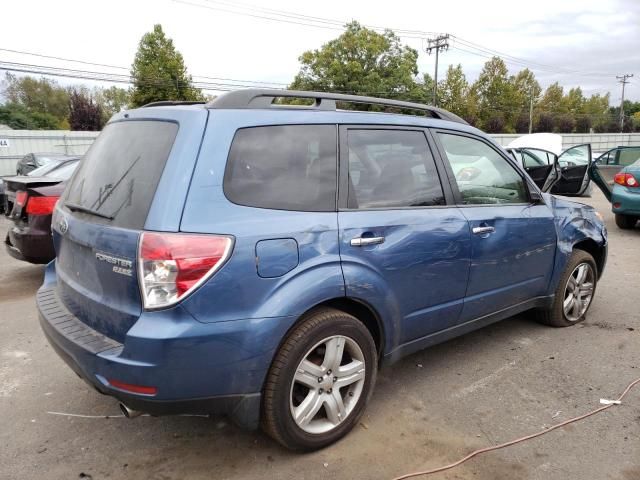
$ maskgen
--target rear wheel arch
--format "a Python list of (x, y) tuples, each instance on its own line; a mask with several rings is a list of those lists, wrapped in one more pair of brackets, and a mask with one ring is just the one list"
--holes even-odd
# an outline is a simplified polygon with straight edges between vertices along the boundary
[(338, 297), (323, 301), (309, 308), (296, 319), (289, 327), (278, 344), (273, 354), (274, 358), (291, 333), (307, 318), (320, 310), (327, 308), (331, 308), (342, 311), (353, 316), (361, 322), (365, 326), (372, 336), (375, 343), (378, 356), (381, 360), (385, 346), (385, 332), (381, 318), (374, 308), (364, 302), (348, 297)]
[(349, 314), (353, 316), (364, 324), (369, 331), (374, 340), (379, 358), (382, 357), (385, 347), (385, 331), (383, 322), (379, 314), (373, 307), (366, 303), (349, 297), (341, 297), (326, 301), (313, 308), (331, 307)]

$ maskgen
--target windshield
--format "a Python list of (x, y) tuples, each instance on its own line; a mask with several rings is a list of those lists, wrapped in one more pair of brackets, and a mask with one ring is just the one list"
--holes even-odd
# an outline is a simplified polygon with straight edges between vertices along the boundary
[(118, 227), (142, 229), (158, 183), (178, 131), (178, 125), (174, 122), (150, 120), (130, 120), (108, 124), (86, 154), (66, 193), (63, 203), (75, 206), (80, 215), (82, 210), (94, 212), (113, 220), (111, 224)]

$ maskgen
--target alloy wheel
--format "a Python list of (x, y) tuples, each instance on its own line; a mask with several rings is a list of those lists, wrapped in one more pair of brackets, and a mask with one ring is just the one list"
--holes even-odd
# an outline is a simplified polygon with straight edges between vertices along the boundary
[(586, 312), (591, 302), (593, 296), (595, 281), (595, 275), (592, 266), (588, 263), (581, 263), (574, 269), (567, 282), (565, 290), (563, 305), (563, 311), (566, 319), (571, 322), (576, 322), (582, 318)]
[(334, 335), (319, 342), (307, 352), (298, 366), (291, 386), (290, 397), (290, 411), (295, 422), (304, 432), (312, 434), (320, 434), (328, 432), (340, 425), (353, 411), (362, 394), (365, 380), (365, 359), (362, 350), (354, 340), (346, 336)]

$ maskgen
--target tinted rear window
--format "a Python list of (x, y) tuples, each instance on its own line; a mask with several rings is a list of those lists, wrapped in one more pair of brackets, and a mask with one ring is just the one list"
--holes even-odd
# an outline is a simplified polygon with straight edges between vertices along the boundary
[(289, 126), (272, 126), (241, 129), (236, 133), (231, 147), (224, 180), (224, 192), (228, 199), (237, 204), (256, 207), (287, 210), (306, 211), (334, 211), (336, 207), (337, 164), (336, 125), (291, 125)]
[[(84, 157), (67, 191), (64, 202), (80, 206), (113, 218), (110, 225), (126, 228), (142, 229), (161, 175), (178, 131), (178, 124), (161, 121), (125, 121), (108, 124)], [(79, 211), (78, 215), (88, 215)], [(97, 222), (100, 217), (93, 217)]]

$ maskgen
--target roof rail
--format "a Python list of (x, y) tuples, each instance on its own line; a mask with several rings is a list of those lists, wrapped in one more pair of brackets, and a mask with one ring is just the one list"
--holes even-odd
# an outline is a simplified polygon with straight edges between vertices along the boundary
[(466, 124), (465, 120), (450, 112), (433, 106), (410, 102), (373, 97), (322, 92), (269, 89), (242, 89), (229, 92), (219, 96), (206, 104), (206, 108), (213, 109), (266, 109), (274, 107), (286, 107), (286, 105), (273, 105), (274, 98), (300, 98), (313, 99), (314, 103), (311, 108), (321, 110), (337, 110), (336, 101), (341, 102), (363, 104), (380, 105), (427, 112), (431, 117)]
[(191, 105), (202, 104), (207, 103), (203, 101), (180, 101), (166, 100), (164, 101), (157, 101), (146, 104), (141, 107), (142, 108), (152, 107), (169, 106)]

